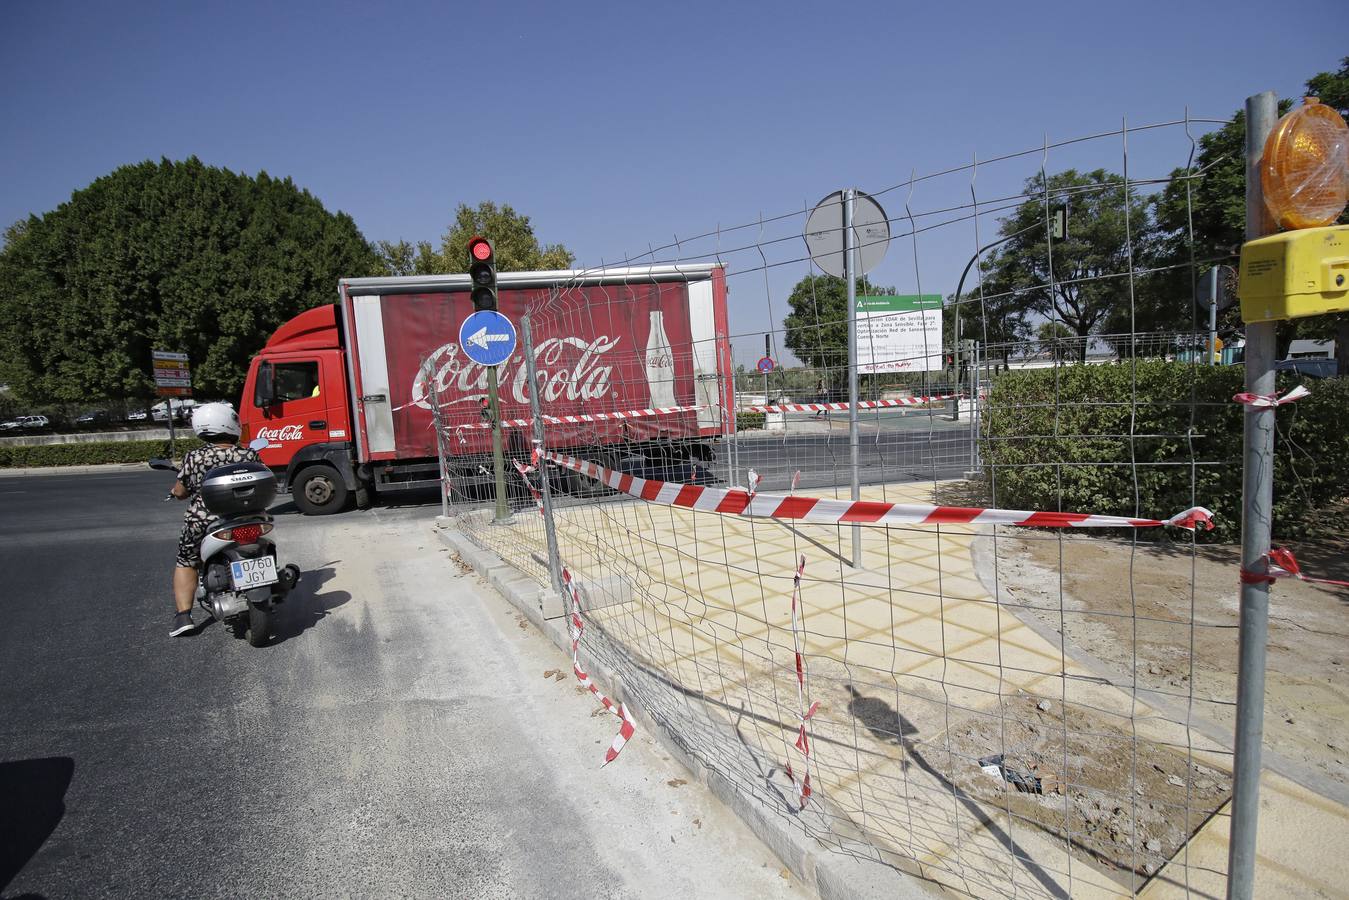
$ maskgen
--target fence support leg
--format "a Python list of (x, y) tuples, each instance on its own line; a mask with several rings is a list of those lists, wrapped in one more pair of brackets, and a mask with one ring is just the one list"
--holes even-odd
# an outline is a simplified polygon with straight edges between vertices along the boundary
[[(1227, 896), (1233, 900), (1249, 900), (1253, 895), (1265, 682), (1269, 583), (1243, 583), (1240, 589), (1240, 619), (1236, 725)], [(1244, 442), (1241, 564), (1244, 571), (1265, 573), (1271, 537), (1275, 408), (1244, 407)], [(1278, 116), (1274, 92), (1265, 92), (1246, 99), (1246, 240), (1250, 240), (1274, 231), (1264, 206), (1258, 166), (1265, 142)], [(1274, 323), (1247, 324), (1245, 358), (1246, 391), (1258, 394), (1274, 394), (1276, 339)]]
[(541, 491), (550, 583), (555, 593), (562, 598), (562, 609), (570, 621), (570, 597), (564, 588), (562, 577), (562, 569), (546, 462), (542, 458), (545, 449), (545, 426), (538, 393), (538, 383), (530, 316), (526, 314), (521, 321), (521, 331), (526, 370), (529, 387), (529, 398), (533, 428), (533, 444), (538, 453), (537, 467), (541, 483)]

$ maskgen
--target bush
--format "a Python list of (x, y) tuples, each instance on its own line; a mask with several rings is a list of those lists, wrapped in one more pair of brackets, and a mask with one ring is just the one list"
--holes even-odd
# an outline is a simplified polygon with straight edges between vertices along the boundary
[(761, 412), (737, 412), (735, 416), (736, 431), (761, 430), (765, 427), (766, 421), (766, 414)]
[[(117, 463), (144, 462), (153, 457), (168, 457), (170, 443), (166, 440), (151, 440), (147, 441), (96, 442), (31, 446), (0, 446), (0, 468), (28, 468)], [(194, 438), (177, 440), (175, 449), (181, 454), (202, 444)]]
[[(1005, 508), (1072, 511), (1163, 518), (1196, 504), (1213, 510), (1215, 529), (1204, 537), (1229, 543), (1239, 539), (1242, 489), (1243, 407), (1231, 398), (1244, 389), (1242, 367), (1210, 367), (1155, 361), (1118, 365), (1084, 365), (1006, 373), (993, 381), (981, 442), (993, 504)], [(1349, 407), (1349, 378), (1310, 381), (1312, 395), (1277, 411), (1274, 483), (1274, 531), (1276, 539), (1305, 534), (1314, 524), (1314, 513), (1349, 495), (1349, 428), (1344, 417)], [(1298, 382), (1296, 377), (1279, 376), (1280, 394)]]

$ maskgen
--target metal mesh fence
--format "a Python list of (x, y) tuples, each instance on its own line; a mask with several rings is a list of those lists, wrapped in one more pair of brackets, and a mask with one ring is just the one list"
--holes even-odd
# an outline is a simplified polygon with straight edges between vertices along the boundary
[[(870, 274), (857, 293), (883, 299), (867, 317), (855, 432), (848, 421), (846, 318), (837, 283), (816, 270), (800, 241), (809, 207), (674, 241), (569, 275), (529, 301), (530, 342), (501, 372), (502, 391), (535, 400), (544, 423), (538, 443), (532, 415), (503, 423), (509, 516), (498, 516), (480, 374), (439, 352), (424, 369), (437, 424), (446, 507), (467, 535), (547, 585), (554, 584), (545, 525), (528, 484), (547, 485), (558, 556), (580, 585), (588, 652), (622, 675), (635, 703), (710, 771), (749, 792), (771, 792), (779, 815), (836, 850), (880, 860), (973, 896), (1118, 896), (1151, 889), (1209, 896), (1221, 890), (1226, 857), (1197, 853), (1192, 837), (1221, 812), (1230, 793), (1234, 610), (1202, 585), (1216, 561), (1191, 531), (1152, 522), (1210, 502), (1215, 472), (1238, 462), (1215, 432), (1241, 416), (1200, 391), (1200, 370), (1240, 361), (1238, 347), (1217, 351), (1195, 304), (1195, 277), (1214, 260), (1158, 255), (1141, 236), (1149, 198), (1167, 187), (1187, 199), (1197, 133), (1215, 123), (1184, 120), (1099, 133), (906, 179), (871, 195), (888, 203), (892, 269)], [(1034, 271), (1001, 269), (991, 240), (1033, 226), (1038, 239), (1020, 251), (1044, 260)], [(1140, 331), (1143, 304), (1157, 296), (1193, 311), (1189, 330)], [(1140, 528), (1024, 527), (981, 511), (1012, 506), (1033, 526), (1093, 525), (1059, 513), (1125, 516)], [(860, 501), (831, 523), (789, 512), (851, 497), (854, 434)], [(1110, 221), (1115, 251), (1084, 266), (1078, 246)], [(971, 252), (972, 287), (923, 303), (937, 284), (945, 290)], [(881, 513), (894, 508), (945, 510), (915, 522), (890, 522)], [(1059, 205), (1072, 209), (1066, 235), (1054, 232)], [(1139, 151), (1157, 171), (1131, 172)], [(1016, 309), (1039, 309), (1014, 328)], [(1183, 496), (1174, 509), (1146, 505)], [(1055, 180), (1064, 169), (1091, 176)]]

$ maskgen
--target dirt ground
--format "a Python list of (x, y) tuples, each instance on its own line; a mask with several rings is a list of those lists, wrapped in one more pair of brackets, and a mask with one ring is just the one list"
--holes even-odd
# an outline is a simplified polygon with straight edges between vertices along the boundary
[[(1114, 680), (1125, 685), (1137, 677), (1139, 687), (1164, 694), (1171, 703), (1232, 733), (1235, 710), (1239, 596), (1237, 547), (1151, 544), (1065, 531), (1004, 534), (995, 539), (996, 578), (1000, 599), (1024, 618), (1068, 636), (1069, 640), (1114, 670)], [(1349, 790), (1349, 589), (1282, 578), (1271, 589), (1264, 745), (1316, 776)], [(1349, 524), (1308, 542), (1289, 543), (1306, 575), (1349, 580), (1349, 528)]]
[[(1089, 860), (1108, 873), (1131, 871), (1151, 876), (1230, 795), (1230, 779), (1226, 774), (1192, 761), (1153, 742), (1137, 741), (1104, 718), (1078, 706), (1065, 710), (1055, 702), (1020, 696), (1005, 699), (1002, 714), (972, 718), (952, 728), (949, 742), (956, 757), (969, 759), (988, 747), (1007, 747), (1001, 762), (1005, 774), (966, 764), (955, 767), (951, 774), (962, 790), (1014, 818), (1021, 827), (1034, 826), (1071, 843), (1076, 858)], [(1128, 886), (1127, 877), (1114, 876)]]

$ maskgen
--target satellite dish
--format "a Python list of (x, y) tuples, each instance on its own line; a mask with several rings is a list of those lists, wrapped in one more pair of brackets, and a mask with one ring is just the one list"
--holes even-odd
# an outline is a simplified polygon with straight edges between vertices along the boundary
[[(844, 191), (836, 191), (822, 199), (808, 216), (803, 234), (812, 260), (826, 273), (840, 278), (845, 276), (843, 221)], [(861, 192), (855, 192), (853, 206), (853, 223), (854, 245), (858, 252), (858, 271), (854, 274), (863, 275), (874, 269), (885, 256), (890, 237), (890, 230), (885, 212), (873, 198)]]

